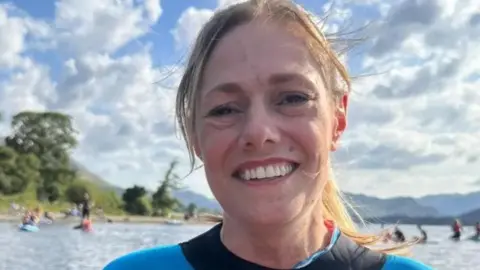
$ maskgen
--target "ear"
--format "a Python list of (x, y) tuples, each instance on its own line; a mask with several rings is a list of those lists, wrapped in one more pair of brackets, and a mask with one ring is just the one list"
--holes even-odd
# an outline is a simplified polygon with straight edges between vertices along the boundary
[(341, 136), (345, 130), (347, 126), (347, 116), (348, 98), (348, 94), (344, 94), (336, 105), (334, 117), (334, 123), (332, 133), (331, 151), (336, 151), (339, 144), (339, 140)]

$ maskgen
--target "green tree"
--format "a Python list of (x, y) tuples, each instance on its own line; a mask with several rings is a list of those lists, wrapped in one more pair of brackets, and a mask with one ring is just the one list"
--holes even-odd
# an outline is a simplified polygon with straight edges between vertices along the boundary
[(84, 199), (85, 193), (92, 194), (93, 189), (90, 184), (86, 181), (82, 180), (76, 180), (70, 184), (65, 191), (65, 196), (66, 200), (72, 203), (77, 204), (81, 204)]
[(152, 206), (155, 211), (160, 211), (164, 215), (168, 215), (179, 203), (177, 199), (172, 196), (171, 191), (180, 188), (181, 183), (181, 179), (174, 171), (178, 163), (175, 159), (170, 164), (168, 169), (165, 174), (164, 179), (162, 180), (160, 185), (152, 196)]
[(60, 194), (61, 186), (67, 184), (75, 179), (75, 173), (70, 166), (70, 151), (77, 145), (76, 132), (73, 127), (71, 117), (67, 115), (55, 112), (33, 112), (28, 111), (19, 113), (13, 116), (11, 123), (12, 134), (5, 139), (6, 145), (20, 154), (31, 154), (36, 156), (40, 161), (40, 165), (39, 172), (41, 177), (37, 187), (38, 196), (41, 198), (46, 198), (50, 201), (54, 201), (59, 198)]
[(191, 203), (187, 206), (186, 211), (186, 212), (189, 217), (193, 217), (197, 215), (198, 209), (197, 205), (193, 203)]
[(13, 149), (4, 146), (0, 146), (0, 193), (7, 195), (15, 194), (23, 192), (31, 182), (38, 182), (38, 176), (39, 160), (33, 155), (28, 154), (18, 155)]
[(144, 187), (141, 187), (136, 185), (132, 187), (127, 189), (126, 189), (122, 197), (124, 203), (124, 207), (125, 211), (131, 214), (138, 215), (149, 215), (151, 212), (151, 205), (146, 196), (147, 193)]
[(148, 216), (152, 214), (152, 208), (149, 200), (147, 196), (143, 196), (130, 203), (126, 205), (125, 206), (125, 211), (131, 214), (136, 215)]
[(141, 197), (142, 197), (147, 193), (144, 187), (143, 187), (135, 185), (133, 187), (129, 188), (126, 189), (123, 194), (122, 199), (126, 205), (127, 204), (130, 203)]

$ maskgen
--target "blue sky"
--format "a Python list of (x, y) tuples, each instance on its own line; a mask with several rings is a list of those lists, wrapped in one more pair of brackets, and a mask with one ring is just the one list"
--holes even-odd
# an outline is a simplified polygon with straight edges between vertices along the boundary
[[(176, 134), (173, 124), (173, 102), (184, 56), (201, 25), (218, 9), (234, 1), (224, 0), (102, 0), (46, 0), (42, 1), (17, 0), (0, 2), (0, 108), (7, 117), (22, 110), (38, 110), (55, 109), (71, 114), (80, 133), (80, 144), (73, 157), (93, 172), (114, 184), (124, 187), (139, 184), (154, 189), (172, 157), (180, 159), (182, 172), (187, 173), (188, 159), (182, 142)], [(344, 190), (383, 197), (403, 195), (418, 196), (431, 193), (466, 192), (480, 189), (479, 165), (480, 123), (480, 66), (480, 5), (473, 0), (454, 1), (450, 0), (336, 0), (325, 32), (331, 32), (343, 26), (353, 29), (369, 24), (360, 34), (368, 39), (346, 57), (351, 74), (356, 76), (350, 103), (349, 128), (343, 139), (341, 148), (333, 157), (338, 181)], [(185, 179), (185, 183), (190, 189), (211, 196), (203, 172), (199, 170)], [(321, 18), (331, 4), (327, 1), (305, 0), (297, 2)], [(0, 127), (2, 135), (9, 133), (7, 120)]]

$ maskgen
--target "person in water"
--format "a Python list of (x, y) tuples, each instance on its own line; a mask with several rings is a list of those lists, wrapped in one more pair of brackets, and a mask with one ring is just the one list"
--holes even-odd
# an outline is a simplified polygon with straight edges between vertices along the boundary
[(427, 241), (428, 237), (427, 233), (426, 232), (422, 227), (421, 225), (417, 225), (417, 227), (421, 234), (421, 238), (420, 236), (419, 242), (424, 243)]
[(29, 210), (27, 210), (24, 215), (22, 219), (22, 224), (25, 225), (30, 225), (35, 226), (38, 224), (39, 220), (39, 219), (35, 214), (35, 213)]
[(85, 218), (83, 219), (82, 220), (81, 229), (84, 231), (91, 231), (92, 229), (92, 223), (90, 219), (89, 218)]
[(395, 226), (394, 231), (394, 233), (393, 233), (395, 237), (394, 236), (394, 241), (397, 242), (404, 243), (406, 240), (404, 233), (397, 227), (399, 226)]
[(453, 235), (450, 237), (455, 240), (460, 240), (461, 236), (461, 233), (463, 229), (461, 224), (460, 220), (456, 219), (453, 224), (452, 227)]
[(476, 222), (475, 227), (475, 233), (474, 238), (479, 239), (480, 237), (480, 222)]
[(27, 210), (24, 214), (22, 218), (22, 224), (25, 225), (32, 225), (32, 216), (31, 211)]
[(104, 270), (145, 269), (210, 270), (215, 269), (241, 270), (260, 269), (350, 269), (419, 270), (432, 268), (412, 259), (388, 253), (408, 253), (407, 244), (375, 250), (366, 247), (379, 241), (379, 236), (362, 234), (357, 229), (340, 195), (330, 164), (330, 154), (339, 147), (339, 140), (346, 127), (350, 79), (339, 57), (307, 11), (290, 1), (282, 0), (251, 0), (236, 4), (217, 12), (201, 29), (178, 88), (176, 109), (177, 117), (191, 155), (193, 168), (196, 156), (203, 162), (206, 177), (213, 194), (224, 210), (223, 218), (218, 218), (219, 223), (206, 232), (185, 242), (138, 251), (118, 258), (107, 265)]

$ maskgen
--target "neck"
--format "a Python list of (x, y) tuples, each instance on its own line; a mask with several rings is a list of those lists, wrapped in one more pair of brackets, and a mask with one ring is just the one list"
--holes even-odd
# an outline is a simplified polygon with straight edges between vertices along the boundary
[(330, 241), (328, 232), (325, 226), (321, 213), (317, 212), (314, 214), (307, 214), (283, 225), (279, 226), (246, 224), (238, 220), (225, 216), (223, 223), (221, 234), (223, 244), (234, 254), (246, 260), (266, 267), (278, 269), (290, 269), (296, 264), (307, 258), (319, 250), (326, 247)]

